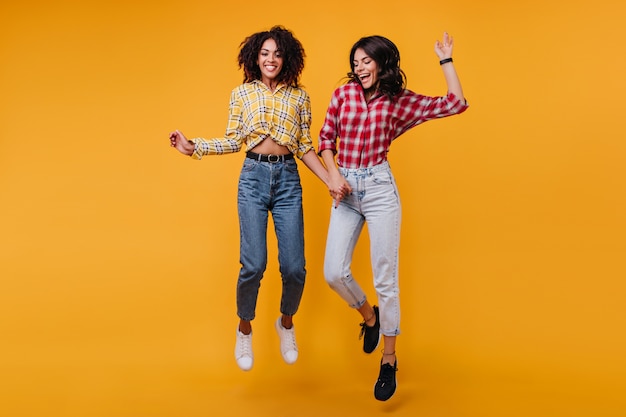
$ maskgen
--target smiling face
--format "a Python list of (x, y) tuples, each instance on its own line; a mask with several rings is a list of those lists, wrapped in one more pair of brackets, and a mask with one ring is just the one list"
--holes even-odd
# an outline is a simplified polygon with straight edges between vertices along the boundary
[(257, 63), (260, 69), (262, 77), (261, 81), (265, 84), (270, 87), (274, 86), (276, 83), (275, 79), (281, 72), (283, 64), (283, 59), (281, 51), (278, 50), (276, 42), (270, 38), (265, 41), (261, 47), (258, 56)]
[(379, 70), (376, 61), (366, 54), (364, 50), (359, 48), (355, 51), (352, 64), (353, 72), (357, 76), (365, 90), (369, 90), (373, 87), (375, 88), (378, 82), (378, 74)]

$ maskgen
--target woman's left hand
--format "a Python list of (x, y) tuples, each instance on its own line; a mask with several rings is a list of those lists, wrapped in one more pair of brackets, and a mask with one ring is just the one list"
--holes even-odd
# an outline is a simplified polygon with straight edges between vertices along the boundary
[(436, 41), (434, 49), (436, 53), (440, 60), (452, 57), (453, 42), (453, 38), (446, 32), (444, 32), (443, 43), (438, 40)]

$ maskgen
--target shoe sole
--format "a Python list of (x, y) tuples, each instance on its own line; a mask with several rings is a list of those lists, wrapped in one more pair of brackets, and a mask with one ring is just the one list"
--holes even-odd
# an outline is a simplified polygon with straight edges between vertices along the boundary
[[(396, 384), (394, 389), (393, 391), (388, 398), (382, 399), (384, 398), (378, 398), (375, 393), (374, 395), (375, 399), (379, 401), (386, 401), (392, 398), (395, 393), (397, 390), (398, 384), (396, 379)], [(376, 389), (376, 385), (375, 383), (374, 390)]]

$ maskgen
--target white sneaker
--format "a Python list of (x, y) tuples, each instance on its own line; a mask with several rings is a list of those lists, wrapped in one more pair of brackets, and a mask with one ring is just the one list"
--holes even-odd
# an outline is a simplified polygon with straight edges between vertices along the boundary
[(239, 367), (244, 371), (248, 371), (252, 368), (253, 362), (252, 339), (252, 333), (246, 335), (242, 333), (237, 328), (237, 333), (235, 351), (235, 358)]
[(281, 353), (284, 360), (287, 364), (292, 364), (297, 361), (298, 355), (298, 350), (295, 338), (295, 331), (293, 325), (291, 329), (287, 329), (283, 327), (281, 321), (281, 317), (279, 317), (276, 322), (275, 325), (277, 331), (280, 339), (280, 343)]

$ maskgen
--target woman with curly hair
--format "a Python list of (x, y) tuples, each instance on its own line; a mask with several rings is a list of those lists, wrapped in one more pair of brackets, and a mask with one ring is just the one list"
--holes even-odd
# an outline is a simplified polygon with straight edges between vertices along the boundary
[[(188, 140), (178, 129), (170, 134), (171, 147), (198, 160), (207, 155), (218, 155), (237, 152), (245, 147), (246, 154), (240, 174), (238, 188), (238, 211), (240, 227), (240, 269), (236, 291), (239, 325), (236, 333), (235, 356), (238, 365), (243, 371), (251, 370), (253, 363), (252, 336), (251, 322), (254, 318), (260, 283), (266, 268), (268, 214), (272, 213), (278, 245), (278, 258), (282, 280), (281, 314), (275, 324), (280, 340), (281, 353), (285, 363), (292, 364), (297, 360), (298, 354), (293, 322), (293, 317), (299, 307), (305, 282), (305, 268), (302, 193), (298, 169), (294, 155), (328, 186), (330, 178), (314, 149), (310, 133), (311, 111), (309, 95), (299, 86), (299, 78), (304, 66), (304, 51), (300, 42), (285, 28), (275, 26), (269, 30), (252, 34), (241, 43), (238, 62), (244, 73), (243, 83), (232, 90), (227, 127), (224, 136), (210, 139), (198, 138)], [(348, 186), (336, 180), (337, 188), (328, 190), (339, 201)]]
[[(381, 36), (362, 37), (351, 49), (349, 81), (334, 91), (320, 135), (319, 151), (330, 175), (330, 187), (338, 186), (347, 180), (352, 190), (331, 212), (325, 255), (324, 274), (327, 282), (344, 300), (362, 316), (361, 331), (364, 352), (371, 353), (378, 345), (381, 333), (384, 341), (379, 376), (374, 388), (375, 399), (386, 401), (394, 394), (396, 387), (396, 337), (400, 332), (400, 319), (398, 265), (401, 207), (397, 188), (387, 158), (391, 142), (408, 130), (426, 121), (461, 113), (468, 108), (451, 56), (453, 39), (445, 32), (443, 42), (436, 41), (435, 48), (448, 88), (447, 96), (429, 97), (415, 93), (405, 88), (406, 78), (400, 67), (400, 56), (397, 47), (389, 40)], [(351, 265), (354, 249), (365, 222), (368, 226), (373, 277), (378, 305), (371, 305), (362, 289), (352, 275)]]

